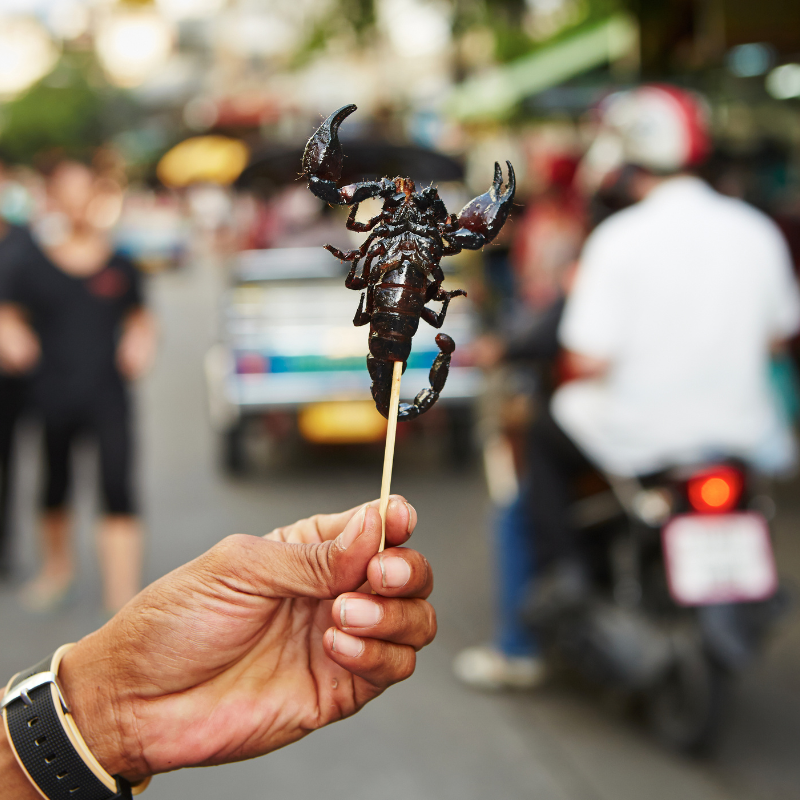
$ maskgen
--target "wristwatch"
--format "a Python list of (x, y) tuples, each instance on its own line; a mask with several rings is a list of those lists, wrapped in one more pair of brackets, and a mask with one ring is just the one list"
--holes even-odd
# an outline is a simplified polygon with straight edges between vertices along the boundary
[(112, 776), (102, 768), (87, 746), (74, 721), (58, 680), (58, 669), (63, 656), (73, 645), (69, 644), (61, 647), (52, 655), (33, 667), (14, 676), (9, 683), (0, 705), (7, 736), (19, 765), (45, 800), (131, 800), (132, 794), (138, 794), (148, 785), (149, 779), (134, 787), (120, 776)]

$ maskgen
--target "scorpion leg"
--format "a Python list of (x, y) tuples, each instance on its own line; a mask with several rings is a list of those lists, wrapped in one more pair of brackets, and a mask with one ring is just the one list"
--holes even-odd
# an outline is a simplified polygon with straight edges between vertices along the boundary
[(331, 245), (327, 244), (323, 247), (341, 261), (357, 261), (362, 255), (359, 249), (344, 252)]
[(362, 274), (360, 278), (356, 277), (356, 270), (360, 260), (365, 254), (370, 244), (373, 240), (375, 236), (371, 236), (356, 250), (344, 252), (330, 245), (324, 245), (325, 248), (341, 261), (354, 261), (346, 279), (345, 284), (347, 288), (358, 290), (363, 289), (368, 283), (369, 268), (372, 259), (377, 252), (373, 253), (366, 261), (362, 270)]
[(356, 222), (355, 217), (359, 207), (359, 203), (355, 203), (352, 207), (346, 223), (347, 230), (358, 232), (366, 232), (372, 230), (383, 218), (383, 214), (382, 212), (364, 223)]
[(357, 290), (363, 289), (373, 281), (373, 277), (370, 273), (373, 259), (377, 256), (385, 255), (385, 247), (381, 244), (371, 252), (367, 256), (363, 264), (361, 275), (357, 277), (355, 273), (357, 264), (353, 265), (345, 281), (346, 288)]
[[(353, 325), (358, 327), (368, 324), (371, 319), (371, 310), (374, 291), (374, 287), (370, 286), (366, 293), (362, 292), (360, 299), (358, 308), (353, 320)], [(364, 307), (365, 295), (367, 299), (367, 310), (364, 312)]]
[(368, 285), (368, 281), (362, 271), (362, 275), (358, 276), (355, 274), (358, 267), (358, 261), (353, 263), (353, 264), (345, 280), (345, 284), (346, 288), (356, 290), (362, 290)]
[(442, 309), (438, 313), (431, 309), (426, 307), (422, 308), (421, 318), (437, 329), (441, 327), (445, 319), (449, 304), (452, 298), (460, 296), (468, 296), (464, 290), (457, 290), (449, 292), (440, 289), (437, 295), (434, 299), (443, 301)]
[(444, 275), (440, 265), (437, 263), (435, 267), (431, 270), (430, 281), (426, 288), (425, 301), (426, 303), (440, 296), (441, 289), (441, 285), (444, 280)]
[[(458, 215), (459, 229), (453, 232), (445, 234), (450, 248), (480, 249), (484, 245), (492, 241), (497, 235), (505, 222), (512, 205), (515, 191), (515, 175), (511, 162), (507, 162), (509, 173), (506, 191), (501, 193), (503, 175), (500, 166), (496, 162), (494, 179), (489, 191), (475, 198), (466, 205)], [(452, 249), (445, 254), (454, 254)]]

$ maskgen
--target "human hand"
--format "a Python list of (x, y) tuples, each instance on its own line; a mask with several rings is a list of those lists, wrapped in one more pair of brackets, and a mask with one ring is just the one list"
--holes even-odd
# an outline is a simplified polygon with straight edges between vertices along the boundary
[(123, 332), (117, 347), (116, 360), (118, 369), (124, 378), (131, 381), (137, 380), (145, 375), (152, 366), (155, 359), (157, 338), (155, 321), (150, 313), (143, 309), (138, 309), (130, 314), (125, 321)]
[[(79, 727), (90, 748), (107, 771), (133, 780), (182, 767), (224, 763), (258, 756), (298, 740), (310, 732), (354, 713), (392, 684), (412, 675), (416, 651), (433, 640), (436, 629), (435, 613), (425, 599), (432, 590), (432, 573), (426, 560), (416, 551), (394, 547), (378, 555), (381, 523), (376, 502), (338, 514), (319, 515), (276, 530), (264, 538), (235, 535), (146, 588), (101, 629), (80, 641), (63, 659), (59, 676)], [(417, 521), (416, 512), (400, 496), (393, 496), (387, 511), (386, 542), (396, 546), (408, 539)]]
[(0, 309), (0, 366), (7, 372), (13, 374), (22, 374), (31, 370), (36, 364), (40, 357), (40, 347), (38, 338), (25, 319), (19, 309), (11, 305), (3, 305)]

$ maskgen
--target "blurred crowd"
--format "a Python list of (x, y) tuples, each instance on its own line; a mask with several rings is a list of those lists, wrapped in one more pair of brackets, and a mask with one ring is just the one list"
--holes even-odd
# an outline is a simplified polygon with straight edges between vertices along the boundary
[[(493, 644), (469, 648), (455, 662), (457, 677), (479, 688), (537, 685), (545, 672), (534, 618), (577, 606), (591, 591), (591, 573), (570, 516), (574, 501), (617, 480), (663, 473), (668, 468), (722, 458), (738, 460), (761, 474), (789, 475), (797, 459), (792, 428), (798, 406), (793, 339), (800, 324), (800, 300), (795, 279), (796, 205), (790, 192), (771, 192), (739, 163), (714, 153), (705, 103), (692, 93), (660, 84), (610, 94), (594, 108), (589, 137), (568, 122), (543, 135), (544, 125), (493, 142), (514, 152), (522, 189), (504, 231), (478, 261), (461, 261), (483, 333), (461, 349), (459, 361), (485, 371), (477, 426), (495, 518), (497, 624)], [(266, 193), (244, 182), (233, 188), (205, 178), (171, 190), (127, 187), (125, 168), (113, 149), (99, 148), (89, 162), (50, 157), (31, 167), (5, 166), (0, 177), (0, 567), (7, 576), (12, 570), (9, 501), (14, 476), (14, 429), (21, 417), (34, 417), (42, 426), (44, 449), (40, 570), (21, 592), (24, 605), (39, 612), (56, 608), (67, 599), (76, 579), (70, 519), (71, 454), (75, 441), (88, 435), (98, 447), (103, 508), (97, 541), (108, 611), (121, 607), (140, 587), (143, 535), (136, 485), (131, 383), (147, 371), (156, 350), (156, 324), (146, 305), (142, 271), (180, 263), (201, 251), (223, 257), (243, 251), (349, 245), (342, 219), (295, 182), (294, 167)], [(479, 163), (488, 143), (477, 137), (466, 163)], [(466, 182), (480, 186), (483, 176), (467, 170)], [(453, 209), (463, 186), (446, 203)], [(292, 149), (286, 163), (300, 163)]]

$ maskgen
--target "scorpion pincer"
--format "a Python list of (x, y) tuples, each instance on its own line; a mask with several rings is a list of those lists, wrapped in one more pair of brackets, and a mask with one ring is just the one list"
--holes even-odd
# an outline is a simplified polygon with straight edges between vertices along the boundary
[[(370, 234), (359, 248), (345, 252), (326, 244), (326, 248), (340, 260), (353, 262), (345, 282), (348, 288), (362, 292), (353, 325), (360, 326), (370, 323), (368, 368), (372, 381), (372, 394), (380, 413), (388, 418), (393, 362), (401, 361), (404, 370), (421, 317), (436, 329), (442, 327), (451, 298), (467, 295), (463, 290), (447, 291), (442, 288), (444, 276), (440, 266), (441, 258), (467, 249), (476, 250), (495, 239), (510, 212), (515, 190), (515, 176), (510, 162), (507, 188), (502, 192), (502, 171), (497, 163), (490, 191), (471, 200), (458, 215), (450, 215), (433, 185), (417, 191), (413, 180), (401, 177), (360, 182), (340, 187), (343, 155), (337, 132), (343, 120), (357, 109), (353, 104), (335, 111), (308, 140), (301, 164), (311, 192), (331, 205), (352, 205), (347, 221), (348, 230)], [(419, 391), (412, 404), (400, 404), (398, 420), (410, 420), (434, 406), (445, 384), (455, 342), (442, 332), (435, 337), (439, 351), (430, 370), (430, 387)], [(367, 198), (383, 198), (381, 213), (364, 223), (355, 221), (359, 203)], [(425, 305), (432, 300), (443, 303), (438, 313)]]

